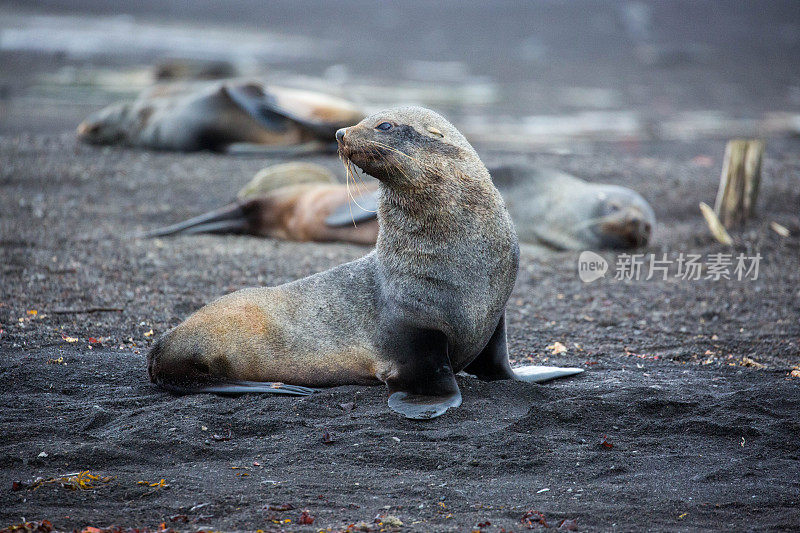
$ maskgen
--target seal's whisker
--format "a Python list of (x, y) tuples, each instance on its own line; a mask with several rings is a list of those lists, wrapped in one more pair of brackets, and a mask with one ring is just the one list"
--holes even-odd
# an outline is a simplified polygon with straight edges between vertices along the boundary
[(400, 154), (418, 163), (419, 164), (423, 164), (419, 160), (415, 158), (400, 150), (385, 144), (372, 140), (367, 140), (366, 142), (370, 143)]
[[(371, 152), (373, 153), (383, 161), (391, 166), (395, 170), (404, 176), (407, 180), (411, 181), (410, 177), (406, 173), (401, 166), (397, 158), (390, 159), (387, 155), (382, 153), (375, 147), (371, 147)], [(386, 146), (388, 148), (393, 151), (400, 153), (408, 157), (412, 157), (404, 154), (398, 150), (395, 150), (391, 147)], [(369, 141), (379, 146), (385, 146), (379, 143), (374, 141)]]
[[(356, 179), (366, 188), (366, 184), (361, 177), (359, 173), (355, 171), (354, 165), (350, 159), (342, 156), (341, 150), (339, 154), (340, 158), (344, 164), (348, 177), (353, 177), (354, 183), (358, 186)], [(358, 187), (359, 195), (364, 195), (360, 187)]]
[[(367, 186), (362, 177), (361, 174), (358, 173), (355, 168), (353, 168), (353, 172), (354, 178), (357, 178), (361, 185), (362, 185), (366, 188)], [(363, 192), (359, 186), (359, 194), (363, 196)]]
[[(348, 157), (343, 153), (341, 145), (338, 151), (339, 157), (343, 164), (345, 168), (346, 188), (348, 199), (352, 201), (353, 197), (350, 188), (350, 176), (352, 172), (351, 167), (352, 163)], [(354, 227), (357, 227), (352, 210), (352, 204), (348, 200), (348, 207), (350, 211), (351, 219), (353, 222)]]
[[(355, 176), (359, 176), (358, 178), (365, 187), (367, 186), (360, 177), (358, 173), (355, 168), (351, 168), (354, 178), (354, 182), (358, 188), (359, 198), (365, 195), (364, 191), (360, 188), (355, 180)], [(361, 209), (366, 212), (377, 213), (377, 210), (368, 209), (358, 203), (358, 201), (351, 195), (350, 197), (353, 203), (354, 203)]]
[(350, 179), (352, 178), (354, 184), (358, 189), (359, 196), (363, 196), (363, 192), (358, 185), (356, 179), (357, 173), (353, 167), (354, 165), (350, 159), (346, 157), (342, 157), (343, 154), (340, 153), (340, 158), (343, 162), (346, 172), (346, 189), (349, 200), (348, 205), (353, 223), (357, 228), (354, 216), (352, 212), (352, 204), (354, 204), (365, 212), (377, 212), (377, 211), (368, 209), (359, 204), (359, 203), (355, 198), (350, 187)]

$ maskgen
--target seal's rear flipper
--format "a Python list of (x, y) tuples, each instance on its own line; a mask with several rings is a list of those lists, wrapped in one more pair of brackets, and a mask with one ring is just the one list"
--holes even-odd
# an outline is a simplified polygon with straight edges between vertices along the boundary
[(468, 365), (464, 368), (464, 372), (474, 375), (480, 379), (488, 381), (511, 379), (528, 382), (542, 382), (561, 377), (571, 376), (583, 372), (581, 368), (564, 368), (533, 365), (515, 368), (511, 368), (508, 360), (507, 337), (504, 311), (499, 320), (494, 332), (487, 345), (479, 355)]
[(149, 238), (180, 234), (215, 233), (238, 233), (245, 232), (249, 225), (248, 219), (244, 210), (241, 205), (233, 203), (216, 210), (191, 218), (185, 221), (135, 235), (140, 238)]
[(355, 223), (373, 220), (377, 218), (377, 214), (379, 190), (365, 192), (365, 193), (353, 200), (344, 203), (331, 212), (331, 213), (325, 220), (325, 224), (329, 227), (340, 227), (350, 225)]
[(546, 366), (529, 365), (527, 366), (512, 368), (516, 380), (535, 383), (543, 382), (558, 378), (570, 376), (582, 373), (585, 370), (578, 368), (570, 368)]
[(281, 394), (299, 396), (306, 396), (320, 391), (313, 388), (276, 382), (262, 382), (231, 380), (219, 380), (221, 381), (204, 384), (181, 385), (158, 381), (161, 387), (172, 392), (183, 394), (208, 393), (226, 395), (234, 395), (252, 393)]

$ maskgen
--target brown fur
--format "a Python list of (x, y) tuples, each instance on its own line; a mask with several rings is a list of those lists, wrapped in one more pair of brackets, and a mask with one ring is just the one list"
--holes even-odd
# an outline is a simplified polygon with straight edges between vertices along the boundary
[(261, 235), (301, 241), (344, 241), (367, 245), (373, 244), (377, 238), (378, 228), (377, 221), (371, 221), (348, 227), (331, 228), (326, 225), (325, 220), (334, 209), (350, 200), (346, 187), (338, 184), (304, 184), (286, 187), (273, 192), (269, 197), (271, 208), (278, 214), (276, 219), (266, 215), (262, 220), (264, 224), (258, 229)]
[(143, 235), (151, 237), (169, 235), (185, 232), (192, 232), (202, 224), (222, 220), (238, 220), (238, 227), (226, 230), (258, 236), (288, 240), (326, 242), (338, 241), (366, 245), (374, 245), (378, 232), (378, 220), (371, 220), (341, 227), (330, 227), (324, 221), (333, 211), (351, 199), (346, 186), (340, 184), (306, 183), (280, 187), (267, 193), (248, 196), (220, 209), (207, 214), (201, 222), (187, 222), (154, 230)]

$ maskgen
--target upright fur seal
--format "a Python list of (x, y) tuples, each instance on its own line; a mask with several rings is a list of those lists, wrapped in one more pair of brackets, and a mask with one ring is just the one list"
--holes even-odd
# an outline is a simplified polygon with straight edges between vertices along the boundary
[[(555, 248), (580, 250), (593, 249), (630, 249), (647, 245), (655, 222), (655, 216), (649, 204), (636, 191), (615, 185), (590, 183), (561, 171), (545, 167), (523, 166), (504, 166), (490, 169), (495, 186), (501, 191), (521, 242), (542, 243)], [(346, 225), (351, 219), (363, 223), (375, 218), (374, 209), (378, 201), (378, 192), (372, 192), (359, 199), (357, 207), (340, 205), (325, 220), (329, 226)]]
[(375, 250), (360, 259), (279, 287), (246, 289), (224, 296), (196, 312), (157, 341), (147, 357), (150, 380), (172, 390), (203, 392), (278, 392), (286, 382), (298, 393), (297, 387), (385, 383), (389, 391), (389, 407), (409, 418), (433, 418), (462, 403), (455, 374), (462, 370), (487, 380), (508, 379), (535, 381), (582, 372), (578, 369), (523, 367), (515, 372), (510, 367), (506, 342), (505, 306), (515, 282), (519, 251), (513, 224), (502, 199), (480, 159), (461, 133), (439, 115), (424, 108), (408, 107), (382, 111), (336, 133), (342, 157), (379, 180), (381, 192), (378, 211), (379, 233)]
[(179, 84), (172, 86), (161, 86), (148, 91), (132, 103), (115, 104), (93, 114), (78, 126), (78, 136), (82, 141), (92, 144), (116, 144), (162, 150), (187, 151), (206, 150), (223, 151), (239, 145), (278, 146), (282, 147), (301, 146), (307, 151), (335, 147), (334, 133), (341, 127), (352, 124), (363, 118), (364, 114), (349, 102), (323, 93), (276, 87), (267, 87), (255, 82), (222, 82), (209, 85)]
[(362, 189), (339, 184), (333, 174), (322, 166), (300, 162), (292, 162), (272, 166), (259, 171), (251, 181), (240, 190), (235, 201), (220, 208), (178, 223), (146, 232), (140, 237), (156, 237), (179, 234), (214, 233), (234, 233), (301, 241), (340, 241), (368, 245), (375, 244), (378, 232), (378, 223), (374, 218), (359, 224), (353, 223), (330, 224), (325, 221), (335, 210), (358, 212)]

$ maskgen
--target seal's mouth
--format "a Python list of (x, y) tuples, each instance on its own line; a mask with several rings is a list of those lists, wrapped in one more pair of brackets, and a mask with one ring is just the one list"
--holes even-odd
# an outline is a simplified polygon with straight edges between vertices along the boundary
[(628, 208), (606, 216), (598, 223), (598, 228), (604, 239), (608, 240), (613, 246), (615, 240), (622, 247), (638, 248), (646, 245), (650, 238), (652, 230), (651, 224), (638, 209), (632, 208)]
[(338, 147), (338, 154), (344, 165), (350, 177), (355, 177), (354, 165), (375, 178), (383, 181), (388, 170), (398, 165), (389, 151), (382, 145), (370, 139), (363, 139), (357, 127), (353, 126), (348, 128), (343, 128), (337, 131), (336, 136)]
[(361, 176), (355, 167), (357, 166), (365, 171), (369, 171), (364, 162), (363, 151), (356, 146), (346, 138), (347, 132), (347, 128), (341, 128), (336, 133), (336, 138), (338, 146), (338, 155), (345, 168), (347, 193), (351, 201), (365, 211), (371, 211), (361, 206), (360, 206), (351, 189), (351, 181), (359, 196), (363, 196), (362, 186), (366, 186)]
[(123, 141), (125, 137), (124, 132), (117, 128), (111, 128), (106, 124), (99, 120), (98, 121), (87, 119), (80, 123), (76, 129), (77, 138), (86, 143), (102, 145), (107, 144), (112, 144)]

